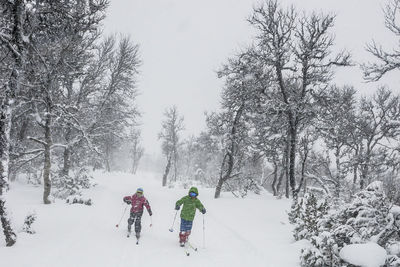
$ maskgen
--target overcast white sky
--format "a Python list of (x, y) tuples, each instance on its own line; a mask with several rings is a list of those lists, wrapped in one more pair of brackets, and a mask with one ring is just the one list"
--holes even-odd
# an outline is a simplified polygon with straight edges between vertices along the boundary
[[(143, 113), (142, 122), (143, 142), (147, 153), (158, 153), (160, 146), (156, 136), (160, 130), (164, 109), (176, 104), (180, 113), (185, 117), (186, 135), (199, 133), (205, 127), (204, 112), (218, 110), (222, 82), (217, 79), (215, 72), (224, 61), (251, 41), (252, 29), (245, 19), (251, 14), (252, 6), (261, 1), (245, 0), (112, 0), (105, 23), (106, 33), (120, 33), (130, 35), (133, 41), (139, 44), (143, 63), (139, 80), (138, 88), (141, 93), (138, 100), (139, 107)], [(390, 48), (396, 44), (393, 37), (384, 27), (382, 8), (386, 1), (376, 0), (281, 0), (283, 6), (292, 3), (300, 9), (308, 11), (312, 10), (337, 13), (337, 17), (334, 29), (337, 47), (351, 50), (354, 61), (363, 62), (373, 59), (365, 52), (365, 44), (373, 39)], [(366, 84), (362, 82), (360, 69), (356, 68), (348, 68), (337, 73), (337, 84), (353, 84), (361, 94), (367, 94), (383, 83), (388, 84), (399, 93), (399, 89), (392, 86), (399, 85), (398, 73), (392, 73), (380, 83)]]

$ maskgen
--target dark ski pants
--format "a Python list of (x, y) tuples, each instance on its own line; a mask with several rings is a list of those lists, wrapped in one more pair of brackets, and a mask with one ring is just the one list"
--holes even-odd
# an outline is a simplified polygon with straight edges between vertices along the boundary
[(189, 221), (182, 218), (181, 217), (180, 231), (183, 232), (191, 231), (193, 223), (193, 221)]
[(130, 218), (128, 220), (128, 231), (131, 232), (131, 227), (134, 222), (135, 224), (135, 233), (140, 233), (141, 229), (141, 219), (143, 212), (142, 210), (142, 212), (134, 213), (130, 213)]

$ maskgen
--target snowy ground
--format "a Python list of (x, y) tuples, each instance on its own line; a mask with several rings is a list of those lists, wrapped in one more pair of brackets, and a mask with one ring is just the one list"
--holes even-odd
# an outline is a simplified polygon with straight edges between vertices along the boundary
[[(245, 199), (237, 199), (226, 192), (219, 200), (213, 200), (213, 190), (199, 188), (199, 198), (208, 211), (204, 217), (205, 225), (205, 245), (203, 249), (203, 215), (197, 212), (190, 241), (199, 248), (199, 252), (194, 252), (188, 257), (184, 254), (184, 250), (178, 246), (178, 217), (172, 233), (168, 231), (173, 221), (175, 201), (188, 193), (186, 189), (162, 188), (155, 174), (143, 173), (134, 176), (122, 173), (113, 173), (109, 174), (95, 173), (98, 186), (88, 192), (94, 202), (93, 206), (75, 204), (70, 206), (59, 200), (50, 205), (42, 205), (41, 200), (42, 188), (14, 183), (7, 197), (15, 229), (20, 229), (24, 218), (29, 211), (35, 211), (38, 216), (33, 228), (38, 232), (34, 235), (19, 233), (17, 244), (11, 248), (5, 247), (2, 238), (0, 242), (0, 265), (10, 267), (67, 267), (94, 266), (98, 267), (147, 266), (179, 267), (184, 266), (225, 266), (236, 267), (251, 266), (292, 267), (299, 266), (299, 252), (301, 245), (293, 242), (291, 227), (288, 223), (286, 213), (290, 203), (286, 200), (277, 200), (267, 193), (260, 196), (252, 195)], [(143, 187), (153, 211), (152, 228), (147, 212), (143, 215), (141, 244), (135, 245), (135, 238), (126, 239), (127, 212), (120, 227), (115, 228), (125, 207), (121, 200), (123, 196), (132, 194), (138, 186)]]

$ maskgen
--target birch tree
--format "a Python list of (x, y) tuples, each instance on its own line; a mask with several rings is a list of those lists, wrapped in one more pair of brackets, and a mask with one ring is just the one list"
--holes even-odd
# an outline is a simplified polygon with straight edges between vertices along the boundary
[[(400, 51), (398, 47), (390, 51), (384, 48), (375, 41), (371, 41), (373, 42), (367, 45), (367, 51), (373, 55), (377, 60), (377, 62), (367, 64), (363, 64), (362, 67), (364, 74), (364, 78), (368, 81), (378, 81), (389, 72), (400, 69)], [(389, 0), (384, 10), (385, 27), (400, 41), (400, 24), (399, 20), (400, 14), (400, 0)]]
[(0, 53), (3, 57), (4, 62), (7, 62), (8, 67), (4, 77), (2, 73), (0, 100), (0, 219), (6, 241), (6, 246), (12, 246), (16, 241), (16, 235), (12, 228), (7, 214), (4, 194), (7, 189), (7, 182), (9, 174), (9, 150), (10, 140), (11, 120), (13, 109), (13, 104), (17, 95), (21, 89), (21, 81), (25, 65), (25, 56), (27, 48), (27, 35), (29, 35), (31, 28), (27, 20), (29, 12), (24, 0), (17, 0), (13, 2), (9, 1), (2, 1), (0, 5), (0, 11), (2, 15), (0, 19), (0, 47), (4, 52)]
[(342, 191), (343, 182), (349, 171), (350, 164), (350, 160), (346, 159), (347, 157), (352, 156), (351, 152), (353, 145), (353, 141), (358, 140), (350, 138), (356, 130), (356, 100), (355, 96), (356, 92), (354, 88), (345, 86), (347, 87), (339, 88), (333, 85), (320, 100), (319, 107), (321, 108), (321, 112), (318, 117), (318, 122), (316, 128), (319, 135), (322, 139), (327, 149), (333, 152), (335, 165), (334, 163), (335, 171), (329, 172), (328, 179), (334, 184), (335, 190), (335, 196), (338, 197)]
[[(28, 138), (43, 148), (44, 161), (43, 172), (43, 179), (44, 189), (43, 200), (44, 204), (50, 204), (49, 197), (51, 189), (51, 177), (52, 149), (64, 145), (55, 144), (53, 133), (60, 123), (65, 111), (64, 95), (70, 96), (73, 79), (70, 77), (82, 71), (88, 49), (97, 37), (96, 31), (100, 21), (104, 18), (104, 10), (108, 3), (102, 0), (89, 2), (76, 0), (65, 3), (46, 1), (38, 2), (36, 6), (41, 18), (37, 20), (37, 29), (31, 39), (30, 55), (29, 62), (34, 68), (29, 78), (40, 90), (32, 95), (34, 99), (33, 107), (37, 124), (42, 131), (41, 136), (36, 137), (32, 136)], [(71, 132), (67, 129), (67, 136)]]
[(142, 157), (144, 153), (144, 149), (141, 145), (140, 143), (141, 137), (140, 139), (141, 134), (139, 130), (135, 129), (132, 129), (129, 136), (129, 143), (130, 147), (129, 152), (131, 159), (131, 168), (130, 170), (132, 174), (135, 174), (139, 165), (140, 160)]
[(388, 155), (391, 149), (388, 145), (400, 136), (400, 123), (398, 119), (400, 116), (400, 97), (394, 94), (386, 88), (381, 88), (373, 95), (372, 99), (362, 98), (360, 103), (360, 107), (356, 127), (361, 138), (359, 157), (360, 175), (360, 188), (363, 189), (379, 174), (379, 169), (386, 166), (385, 162), (389, 160)]
[(251, 110), (255, 105), (258, 87), (255, 86), (255, 78), (252, 72), (253, 69), (251, 56), (249, 52), (251, 48), (241, 53), (236, 57), (228, 59), (228, 63), (224, 65), (218, 73), (219, 77), (225, 77), (225, 86), (222, 92), (222, 111), (218, 113), (213, 113), (207, 119), (208, 127), (214, 130), (214, 135), (218, 135), (222, 137), (223, 147), (223, 155), (214, 197), (219, 198), (224, 184), (229, 180), (240, 175), (240, 172), (243, 166), (246, 151), (250, 146), (248, 133), (250, 129), (246, 121), (247, 115), (251, 113)]
[(166, 186), (168, 177), (170, 170), (172, 164), (174, 168), (174, 182), (177, 178), (177, 167), (179, 155), (178, 154), (178, 147), (180, 144), (180, 133), (184, 128), (183, 122), (184, 118), (178, 114), (177, 106), (173, 106), (169, 108), (164, 112), (165, 119), (162, 122), (162, 127), (161, 131), (157, 137), (162, 141), (162, 151), (166, 158), (167, 162), (163, 176), (162, 181), (162, 186)]
[(336, 16), (315, 13), (307, 14), (297, 12), (293, 6), (285, 10), (278, 5), (277, 1), (271, 0), (260, 6), (255, 8), (249, 20), (258, 32), (256, 45), (258, 55), (263, 61), (265, 68), (273, 73), (274, 88), (280, 92), (282, 104), (286, 108), (285, 113), (289, 126), (288, 132), (290, 145), (289, 154), (289, 171), (290, 187), (293, 195), (296, 196), (296, 187), (295, 170), (298, 135), (301, 122), (308, 117), (308, 109), (314, 101), (314, 95), (319, 90), (323, 90), (332, 78), (334, 66), (349, 66), (349, 53), (343, 52), (334, 54), (331, 50), (334, 43), (334, 37), (330, 32)]

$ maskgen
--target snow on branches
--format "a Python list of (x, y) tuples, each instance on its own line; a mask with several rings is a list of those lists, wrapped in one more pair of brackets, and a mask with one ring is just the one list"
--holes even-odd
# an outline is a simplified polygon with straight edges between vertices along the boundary
[(310, 240), (310, 247), (304, 248), (301, 253), (301, 266), (351, 266), (340, 258), (339, 254), (341, 249), (347, 245), (352, 244), (361, 244), (373, 242), (386, 249), (388, 255), (386, 261), (387, 266), (397, 266), (400, 255), (400, 236), (399, 232), (400, 222), (400, 207), (394, 207), (388, 200), (385, 194), (382, 182), (376, 181), (370, 184), (363, 190), (355, 194), (351, 202), (343, 205), (338, 209), (334, 209), (332, 205), (328, 205), (326, 201), (319, 201), (311, 194), (307, 194), (293, 205), (291, 216), (291, 221), (295, 226), (294, 236), (296, 240), (305, 239)]

